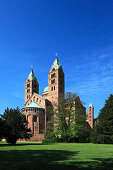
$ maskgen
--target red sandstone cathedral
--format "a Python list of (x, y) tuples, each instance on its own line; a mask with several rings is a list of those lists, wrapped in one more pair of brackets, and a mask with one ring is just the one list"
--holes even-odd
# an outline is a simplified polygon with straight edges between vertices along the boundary
[[(48, 108), (51, 104), (52, 105), (54, 110), (58, 108), (56, 108), (58, 105), (60, 96), (65, 94), (65, 78), (63, 70), (61, 65), (57, 57), (56, 58), (53, 64), (50, 69), (49, 73), (48, 74), (48, 86), (46, 87), (45, 88), (42, 94), (42, 96), (39, 95), (39, 85), (34, 73), (32, 69), (25, 83), (25, 107), (21, 109), (22, 114), (24, 114), (25, 115), (27, 120), (28, 120), (28, 127), (31, 128), (32, 134), (33, 132), (33, 138), (32, 136), (31, 141), (41, 141), (44, 137), (44, 130), (46, 130), (46, 128), (47, 122), (49, 118)], [(94, 108), (92, 104), (90, 104), (88, 109), (88, 113), (86, 117), (87, 117), (87, 121), (90, 127), (93, 128), (94, 122)], [(82, 109), (84, 114), (86, 115), (86, 109), (81, 103), (81, 107)]]

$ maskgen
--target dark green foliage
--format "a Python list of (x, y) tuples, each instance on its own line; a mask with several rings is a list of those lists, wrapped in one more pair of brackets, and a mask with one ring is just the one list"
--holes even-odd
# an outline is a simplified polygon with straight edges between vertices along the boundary
[(55, 134), (56, 136), (62, 138), (60, 139), (64, 139), (64, 141), (66, 141), (68, 137), (67, 130), (68, 127), (66, 122), (67, 110), (66, 112), (65, 102), (64, 98), (61, 97), (59, 103), (58, 109), (58, 113), (56, 113), (55, 118)]
[(42, 140), (42, 144), (47, 144), (56, 143), (60, 142), (60, 141), (59, 137), (55, 137), (51, 138), (47, 137)]
[(56, 138), (54, 130), (55, 116), (54, 118), (55, 112), (53, 110), (52, 104), (51, 106), (50, 104), (48, 108), (47, 106), (47, 112), (48, 114), (46, 115), (50, 115), (48, 117), (47, 125), (45, 133), (45, 137), (42, 141), (43, 144), (55, 143), (59, 141), (57, 141), (57, 136)]
[(0, 118), (0, 140), (1, 140), (3, 136), (4, 124), (3, 120)]
[(105, 101), (105, 105), (100, 111), (98, 118), (98, 122), (96, 126), (95, 127), (93, 135), (93, 142), (96, 143), (109, 144), (113, 144), (113, 95), (111, 94), (109, 98), (107, 98), (109, 99)]
[(30, 132), (31, 132), (30, 129), (27, 128), (27, 123), (26, 118), (25, 116), (21, 114), (20, 109), (19, 111), (18, 107), (15, 109), (9, 109), (7, 108), (4, 113), (5, 114), (1, 115), (2, 120), (4, 124), (3, 136), (6, 140), (7, 142), (11, 144), (15, 144), (18, 139), (28, 139), (32, 136)]
[(86, 115), (81, 107), (82, 104), (79, 97), (74, 93), (68, 93), (66, 98), (68, 102), (68, 132), (69, 136), (68, 141), (71, 142), (89, 142), (90, 131), (87, 129), (86, 124)]
[(48, 108), (47, 106), (48, 119), (45, 133), (45, 139), (51, 139), (55, 138), (55, 135), (53, 130), (54, 128), (54, 113), (52, 105), (51, 104)]
[[(70, 93), (69, 91), (66, 95), (66, 101), (64, 98), (60, 97), (58, 108), (58, 112), (54, 113), (53, 119), (48, 123), (48, 127), (45, 139), (46, 141), (43, 142), (51, 143), (53, 139), (53, 142), (89, 142), (90, 132), (87, 128), (86, 125), (86, 116), (82, 111), (81, 106), (81, 102), (79, 98), (75, 93)], [(78, 106), (77, 104), (78, 102)], [(76, 104), (76, 108), (75, 106)]]
[(83, 113), (82, 115), (82, 111), (81, 108), (76, 108), (74, 111), (73, 115), (71, 121), (72, 119), (72, 122), (70, 126), (71, 138), (69, 139), (73, 142), (89, 142), (90, 132), (86, 126), (86, 117)]

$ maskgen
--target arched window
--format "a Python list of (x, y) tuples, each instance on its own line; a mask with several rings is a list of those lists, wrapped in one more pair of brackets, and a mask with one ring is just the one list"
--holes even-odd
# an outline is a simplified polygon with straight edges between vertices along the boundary
[(33, 100), (35, 103), (35, 97), (34, 95)]
[(55, 68), (52, 68), (52, 71), (55, 71)]
[(30, 83), (28, 83), (27, 86), (28, 89), (30, 87)]
[(31, 92), (30, 91), (30, 89), (27, 89), (27, 93)]
[(51, 84), (55, 83), (55, 79), (53, 79), (52, 81), (51, 79)]
[(33, 122), (37, 122), (37, 116), (35, 114), (33, 117)]
[(55, 73), (53, 73), (52, 75), (51, 73), (51, 78), (55, 77)]

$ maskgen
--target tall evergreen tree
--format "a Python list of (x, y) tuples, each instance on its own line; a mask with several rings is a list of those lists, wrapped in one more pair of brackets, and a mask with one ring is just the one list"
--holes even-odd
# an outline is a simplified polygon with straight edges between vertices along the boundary
[(0, 117), (0, 141), (3, 137), (4, 125), (4, 123), (2, 119)]
[(111, 94), (108, 99), (109, 100), (105, 100), (105, 104), (103, 108), (100, 111), (98, 118), (98, 122), (96, 126), (95, 125), (94, 133), (94, 137), (93, 139), (94, 143), (112, 144), (113, 142), (113, 95)]
[(4, 123), (3, 136), (6, 140), (8, 143), (15, 144), (18, 139), (28, 139), (32, 136), (31, 134), (31, 130), (27, 128), (27, 123), (26, 118), (25, 116), (21, 114), (20, 109), (19, 111), (18, 107), (15, 109), (11, 109), (7, 108), (4, 113), (5, 114), (1, 115), (2, 121)]

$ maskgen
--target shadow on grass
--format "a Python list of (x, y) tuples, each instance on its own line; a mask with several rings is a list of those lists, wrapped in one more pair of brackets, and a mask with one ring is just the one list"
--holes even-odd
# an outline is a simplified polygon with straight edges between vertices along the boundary
[(63, 150), (8, 150), (6, 151), (0, 151), (0, 169), (17, 170), (23, 170), (27, 169), (34, 170), (40, 169), (49, 170), (66, 169), (64, 170), (71, 169), (69, 170), (80, 169), (89, 169), (93, 170), (100, 169), (106, 169), (110, 170), (113, 169), (113, 159), (93, 159), (90, 161), (80, 161), (75, 157), (80, 153), (78, 152), (74, 152)]
[(24, 143), (25, 142), (21, 143), (18, 143), (14, 145), (6, 143), (0, 143), (0, 147), (4, 147), (15, 146), (20, 146), (33, 145), (45, 145), (47, 144), (37, 143), (26, 143), (28, 142)]

